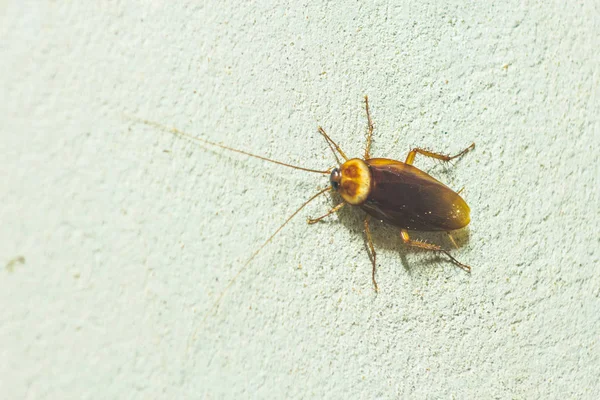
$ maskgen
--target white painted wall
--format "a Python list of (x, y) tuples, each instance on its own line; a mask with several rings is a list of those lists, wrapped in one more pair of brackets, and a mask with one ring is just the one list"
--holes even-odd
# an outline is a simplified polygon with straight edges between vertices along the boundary
[[(474, 2), (396, 1), (308, 3), (159, 1), (12, 1), (0, 3), (1, 169), (0, 206), (0, 397), (13, 399), (152, 398), (595, 398), (600, 390), (599, 156), (600, 152), (600, 8), (595, 2)], [(375, 128), (374, 155), (402, 159), (413, 144), (452, 153), (475, 141), (478, 147), (450, 168), (419, 157), (416, 164), (464, 194), (472, 209), (472, 224), (454, 255), (474, 268), (470, 277), (442, 258), (405, 249), (395, 230), (374, 224), (380, 294), (373, 292), (360, 211), (348, 209), (320, 224), (307, 227), (305, 219), (328, 210), (336, 199), (325, 197), (308, 206), (254, 261), (225, 296), (217, 313), (202, 321), (231, 276), (292, 211), (327, 182), (327, 178), (288, 169), (189, 142), (124, 118), (128, 114), (175, 126), (199, 136), (286, 161), (318, 168), (331, 167), (333, 158), (315, 129), (322, 124), (349, 154), (361, 156), (366, 125), (362, 95), (370, 95)]]

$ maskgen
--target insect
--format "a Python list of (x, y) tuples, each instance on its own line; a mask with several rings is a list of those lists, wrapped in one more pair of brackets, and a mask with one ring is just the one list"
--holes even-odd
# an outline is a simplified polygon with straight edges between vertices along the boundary
[(474, 147), (474, 143), (457, 154), (450, 156), (417, 147), (410, 150), (404, 162), (383, 158), (372, 158), (370, 153), (374, 127), (370, 114), (368, 97), (364, 96), (368, 127), (366, 144), (363, 158), (349, 158), (321, 127), (317, 128), (336, 158), (338, 166), (325, 170), (317, 170), (293, 165), (257, 155), (187, 134), (174, 128), (168, 128), (158, 123), (133, 118), (139, 122), (172, 132), (187, 139), (214, 146), (291, 168), (329, 176), (329, 186), (323, 189), (302, 204), (251, 256), (230, 281), (215, 303), (215, 309), (224, 294), (261, 250), (308, 204), (317, 197), (332, 190), (340, 195), (342, 201), (322, 216), (308, 220), (308, 224), (313, 224), (339, 211), (346, 205), (357, 207), (365, 211), (364, 228), (372, 270), (372, 281), (375, 291), (379, 291), (375, 277), (377, 265), (376, 254), (371, 235), (370, 224), (371, 217), (400, 228), (400, 237), (406, 245), (417, 248), (445, 254), (455, 265), (470, 273), (470, 267), (460, 262), (445, 249), (437, 245), (411, 239), (408, 231), (451, 231), (463, 228), (470, 222), (470, 209), (459, 194), (412, 164), (417, 154), (447, 162), (462, 156)]

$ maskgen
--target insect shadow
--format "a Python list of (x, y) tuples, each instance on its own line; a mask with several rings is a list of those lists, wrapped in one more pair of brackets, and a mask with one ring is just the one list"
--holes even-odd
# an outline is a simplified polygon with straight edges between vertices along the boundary
[[(416, 268), (422, 269), (424, 265), (428, 265), (433, 269), (439, 267), (445, 256), (437, 253), (430, 257), (424, 258), (416, 264), (408, 260), (406, 255), (427, 253), (427, 250), (406, 246), (396, 227), (387, 224), (383, 221), (372, 220), (373, 227), (371, 235), (372, 241), (376, 244), (378, 249), (384, 250), (388, 253), (397, 252), (404, 270), (410, 274)], [(417, 239), (426, 243), (438, 243), (443, 248), (452, 248), (459, 249), (469, 244), (470, 236), (470, 229), (466, 227), (451, 233), (443, 232), (418, 232)], [(374, 263), (370, 251), (369, 244), (364, 235), (364, 228), (363, 224), (364, 214), (351, 209), (344, 208), (338, 212), (336, 221), (320, 221), (315, 225), (341, 224), (353, 234), (363, 235), (363, 249), (367, 252), (369, 262)], [(332, 206), (339, 203), (339, 196), (332, 194), (326, 203)], [(375, 268), (379, 268), (383, 265), (378, 262)]]

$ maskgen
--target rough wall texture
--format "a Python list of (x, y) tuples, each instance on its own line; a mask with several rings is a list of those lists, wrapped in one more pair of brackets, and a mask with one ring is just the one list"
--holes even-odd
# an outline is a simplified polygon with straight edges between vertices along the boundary
[[(298, 2), (92, 1), (62, 2), (13, 0), (0, 3), (1, 160), (0, 213), (0, 391), (8, 398), (238, 398), (249, 395), (261, 398), (362, 398), (408, 396), (415, 398), (594, 398), (600, 390), (600, 272), (599, 268), (600, 228), (600, 12), (597, 2), (475, 2), (397, 1)], [(308, 206), (257, 256), (223, 298), (217, 313), (203, 320), (231, 277), (287, 216), (328, 181), (326, 177), (288, 169), (188, 141), (155, 128), (134, 123), (127, 115), (151, 119), (202, 137), (286, 161), (317, 168), (330, 168), (334, 159), (315, 129), (322, 124), (348, 154), (362, 155), (366, 125), (362, 96), (369, 93), (375, 127), (374, 155), (402, 159), (412, 144), (452, 153), (475, 141), (478, 147), (451, 167), (419, 158), (415, 164), (463, 193), (473, 212), (469, 230), (455, 235), (461, 247), (452, 254), (474, 267), (471, 276), (433, 255), (405, 249), (395, 229), (376, 224), (372, 227), (379, 261), (379, 295), (372, 290), (360, 211), (349, 208), (313, 227), (304, 220), (327, 211), (338, 199), (326, 196)], [(426, 238), (448, 245), (444, 235)]]

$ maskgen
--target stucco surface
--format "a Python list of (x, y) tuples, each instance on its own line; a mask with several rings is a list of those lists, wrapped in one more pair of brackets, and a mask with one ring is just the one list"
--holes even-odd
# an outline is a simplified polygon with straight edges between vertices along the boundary
[[(10, 399), (159, 398), (596, 398), (600, 390), (600, 184), (600, 10), (597, 2), (492, 2), (379, 1), (369, 2), (21, 1), (0, 1), (1, 179), (0, 192), (0, 394)], [(254, 260), (225, 295), (216, 313), (208, 315), (218, 295), (250, 256), (300, 204), (329, 183), (326, 176), (297, 171), (192, 142), (132, 120), (131, 116), (153, 120), (205, 138), (291, 163), (326, 169), (335, 161), (316, 129), (321, 124), (350, 156), (362, 156), (367, 125), (362, 97), (369, 94), (375, 128), (373, 156), (403, 159), (412, 145), (454, 154), (474, 141), (477, 148), (449, 167), (418, 156), (416, 165), (465, 195), (473, 215), (468, 230), (454, 234), (460, 247), (451, 253), (474, 268), (470, 276), (436, 255), (405, 249), (396, 230), (375, 222), (372, 226), (378, 257), (379, 294), (373, 291), (360, 211), (349, 207), (319, 224), (308, 226), (305, 218), (322, 214), (336, 204), (336, 196), (324, 196), (307, 206)], [(446, 236), (414, 235), (450, 247)]]

